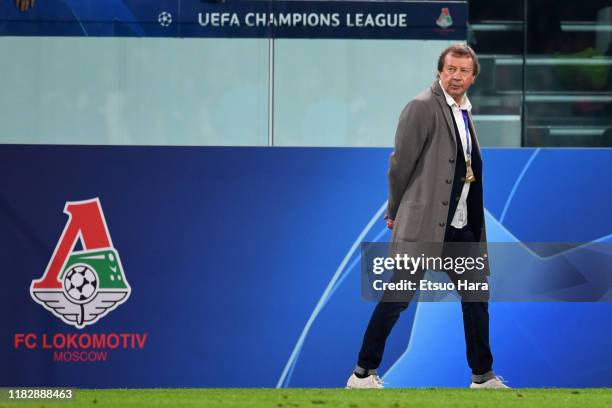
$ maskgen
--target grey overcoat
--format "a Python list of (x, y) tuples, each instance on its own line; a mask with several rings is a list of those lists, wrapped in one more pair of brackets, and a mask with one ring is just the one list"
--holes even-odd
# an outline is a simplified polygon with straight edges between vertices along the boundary
[[(442, 89), (437, 80), (431, 87), (414, 98), (402, 111), (396, 133), (394, 150), (390, 157), (388, 176), (389, 191), (387, 216), (395, 220), (392, 238), (394, 242), (443, 242), (447, 225), (452, 218), (458, 201), (457, 186), (462, 186), (464, 180), (455, 180), (455, 168), (458, 160), (464, 160), (462, 149), (458, 151), (458, 145), (450, 109), (446, 102)], [(486, 241), (484, 218), (482, 184), (482, 163), (480, 150), (472, 120), (470, 116), (470, 131), (473, 143), (472, 154), (473, 168), (477, 181), (471, 184), (468, 202), (468, 220), (478, 241)]]

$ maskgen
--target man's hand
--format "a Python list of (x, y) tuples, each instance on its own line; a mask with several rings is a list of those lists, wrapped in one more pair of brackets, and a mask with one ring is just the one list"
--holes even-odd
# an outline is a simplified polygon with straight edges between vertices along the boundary
[(388, 229), (392, 230), (394, 226), (394, 220), (389, 218), (387, 218), (386, 221), (387, 221), (387, 225)]
[(16, 0), (15, 3), (16, 7), (22, 12), (24, 12), (31, 8), (33, 8), (35, 4), (35, 0)]

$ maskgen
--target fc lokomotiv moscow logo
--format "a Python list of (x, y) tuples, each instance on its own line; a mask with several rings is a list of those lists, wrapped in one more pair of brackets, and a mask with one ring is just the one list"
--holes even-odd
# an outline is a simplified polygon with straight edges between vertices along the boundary
[[(125, 277), (118, 252), (113, 246), (99, 198), (89, 200), (65, 203), (64, 213), (68, 216), (68, 220), (42, 278), (31, 281), (30, 292), (33, 299), (67, 324), (72, 325), (80, 329), (95, 323), (129, 298), (131, 289)], [(78, 240), (81, 244), (82, 250), (74, 251)]]
[(440, 27), (444, 29), (445, 29), (453, 25), (453, 20), (450, 13), (449, 8), (441, 8), (441, 12), (439, 16), (436, 21), (436, 24)]

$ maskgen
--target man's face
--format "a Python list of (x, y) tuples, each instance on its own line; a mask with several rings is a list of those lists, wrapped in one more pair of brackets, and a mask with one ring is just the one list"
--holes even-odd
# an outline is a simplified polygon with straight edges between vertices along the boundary
[(442, 86), (447, 93), (456, 101), (459, 103), (463, 96), (474, 82), (475, 78), (473, 72), (473, 59), (467, 56), (454, 56), (451, 52), (445, 56), (442, 72), (439, 73)]

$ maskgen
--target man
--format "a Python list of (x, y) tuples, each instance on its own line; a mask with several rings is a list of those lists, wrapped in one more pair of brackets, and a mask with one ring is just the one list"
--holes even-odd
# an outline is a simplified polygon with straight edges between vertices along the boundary
[[(387, 224), (393, 231), (393, 242), (486, 242), (483, 205), (482, 162), (478, 142), (470, 114), (471, 105), (466, 93), (479, 73), (479, 62), (474, 52), (468, 45), (456, 44), (445, 49), (439, 57), (437, 79), (431, 87), (413, 99), (402, 111), (396, 133), (394, 150), (391, 156), (388, 175), (389, 191)], [(398, 302), (379, 302), (374, 311), (365, 333), (357, 365), (347, 384), (347, 388), (384, 388), (376, 370), (381, 362), (386, 341), (401, 312), (408, 307), (409, 300)], [(470, 388), (508, 388), (492, 370), (493, 359), (489, 344), (489, 318), (487, 302), (468, 302), (461, 298), (468, 363), (473, 373)]]

